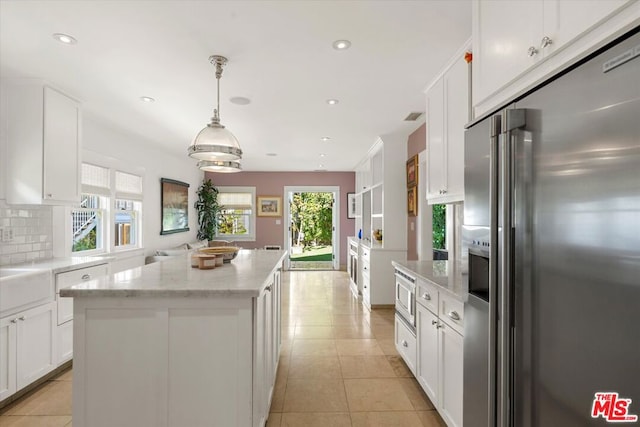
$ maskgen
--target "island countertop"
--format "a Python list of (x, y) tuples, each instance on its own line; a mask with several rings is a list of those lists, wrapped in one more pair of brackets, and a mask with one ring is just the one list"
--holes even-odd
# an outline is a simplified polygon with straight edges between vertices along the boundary
[(190, 253), (168, 260), (147, 265), (86, 282), (60, 290), (60, 296), (77, 298), (90, 297), (190, 297), (235, 296), (257, 297), (267, 284), (270, 273), (282, 263), (287, 252), (275, 250), (241, 250), (235, 259), (230, 262), (209, 271), (191, 267)]

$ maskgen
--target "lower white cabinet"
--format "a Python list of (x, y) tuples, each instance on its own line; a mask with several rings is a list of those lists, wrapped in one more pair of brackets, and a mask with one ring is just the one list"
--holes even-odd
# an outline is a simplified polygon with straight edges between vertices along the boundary
[(403, 320), (396, 313), (395, 320), (395, 345), (397, 350), (402, 356), (412, 373), (416, 374), (417, 343), (416, 337), (413, 331), (407, 327)]
[(61, 289), (67, 288), (71, 286), (102, 277), (108, 274), (108, 264), (105, 263), (100, 265), (82, 268), (55, 274), (55, 283), (57, 310), (57, 319), (55, 331), (55, 337), (57, 346), (56, 355), (56, 365), (59, 366), (73, 358), (73, 298), (60, 297), (59, 293)]
[[(463, 418), (463, 337), (457, 330), (459, 326), (453, 323), (449, 317), (439, 316), (423, 305), (418, 302), (416, 311), (417, 315), (416, 327), (417, 333), (417, 367), (416, 378), (446, 423), (450, 427), (462, 427)], [(449, 307), (459, 302), (447, 296), (440, 294), (439, 299), (440, 310), (442, 313), (442, 307)], [(462, 310), (458, 310), (459, 319), (463, 319)]]
[(56, 304), (52, 302), (0, 319), (0, 401), (10, 396), (54, 369), (56, 365), (56, 345), (53, 334), (56, 323)]

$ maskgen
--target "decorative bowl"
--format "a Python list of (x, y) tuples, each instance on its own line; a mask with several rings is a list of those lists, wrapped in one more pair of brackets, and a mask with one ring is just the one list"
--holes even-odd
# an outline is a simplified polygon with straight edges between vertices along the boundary
[(218, 246), (214, 247), (204, 248), (198, 249), (199, 253), (210, 254), (223, 255), (224, 263), (228, 263), (237, 256), (238, 253), (241, 248), (232, 246)]

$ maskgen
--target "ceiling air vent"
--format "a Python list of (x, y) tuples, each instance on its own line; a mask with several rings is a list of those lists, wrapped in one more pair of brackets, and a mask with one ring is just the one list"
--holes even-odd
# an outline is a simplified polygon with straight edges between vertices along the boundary
[(412, 112), (408, 114), (408, 116), (403, 120), (406, 121), (416, 121), (422, 114), (422, 112)]

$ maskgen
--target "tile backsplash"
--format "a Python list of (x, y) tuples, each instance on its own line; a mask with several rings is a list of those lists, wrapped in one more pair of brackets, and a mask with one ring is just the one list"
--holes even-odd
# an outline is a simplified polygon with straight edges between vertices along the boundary
[(18, 205), (7, 205), (5, 201), (0, 199), (0, 228), (2, 232), (0, 236), (0, 267), (34, 260), (52, 258), (53, 225), (52, 214), (52, 207), (48, 206)]

